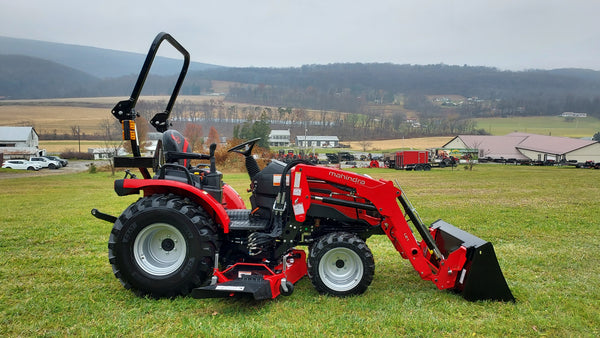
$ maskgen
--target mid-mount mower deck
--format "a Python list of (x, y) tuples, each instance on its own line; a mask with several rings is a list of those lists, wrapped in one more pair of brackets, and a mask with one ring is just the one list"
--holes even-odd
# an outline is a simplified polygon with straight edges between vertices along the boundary
[[(244, 156), (252, 193), (249, 208), (232, 187), (222, 181), (222, 173), (216, 170), (215, 155), (216, 144), (211, 145), (209, 155), (192, 153), (186, 140), (179, 132), (169, 129), (168, 119), (189, 66), (189, 53), (167, 33), (160, 33), (153, 42), (129, 100), (119, 102), (111, 113), (122, 123), (124, 139), (131, 142), (133, 157), (115, 158), (115, 167), (139, 168), (142, 179), (127, 171), (126, 177), (115, 181), (114, 190), (120, 196), (143, 193), (143, 197), (128, 207), (118, 218), (93, 209), (92, 214), (98, 218), (113, 223), (108, 245), (110, 261), (114, 274), (125, 287), (141, 295), (156, 297), (171, 297), (190, 294), (197, 298), (229, 297), (239, 295), (250, 295), (256, 299), (268, 299), (291, 294), (295, 283), (306, 274), (319, 292), (337, 296), (361, 294), (367, 290), (374, 276), (375, 262), (366, 241), (371, 235), (386, 235), (403, 258), (409, 261), (422, 279), (432, 281), (437, 288), (451, 290), (470, 300), (514, 301), (496, 258), (492, 244), (440, 220), (429, 226), (424, 225), (398, 184), (350, 172), (297, 161), (286, 163), (274, 160), (261, 170), (251, 153), (258, 139), (251, 140), (229, 149)], [(157, 51), (163, 41), (167, 41), (182, 53), (185, 60), (165, 111), (154, 116), (150, 123), (164, 135), (153, 158), (141, 156), (135, 124), (135, 106)], [(208, 165), (191, 166), (190, 160), (208, 160)], [(297, 246), (308, 246), (308, 254)], [(416, 239), (413, 228), (421, 239)]]

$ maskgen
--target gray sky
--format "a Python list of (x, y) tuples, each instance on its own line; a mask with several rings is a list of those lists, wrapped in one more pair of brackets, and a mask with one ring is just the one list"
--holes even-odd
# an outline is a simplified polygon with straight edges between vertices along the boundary
[(154, 37), (160, 31), (168, 32), (189, 50), (193, 61), (229, 66), (283, 67), (342, 62), (387, 62), (401, 64), (438, 64), (488, 66), (512, 70), (573, 67), (600, 70), (600, 0), (371, 0), (367, 1), (259, 0), (173, 0), (167, 1), (145, 0), (51, 0), (1, 0), (0, 5), (0, 35), (145, 53)]

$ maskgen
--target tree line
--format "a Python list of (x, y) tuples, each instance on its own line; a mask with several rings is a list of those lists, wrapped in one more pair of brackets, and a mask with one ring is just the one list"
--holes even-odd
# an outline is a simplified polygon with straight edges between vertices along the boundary
[[(197, 122), (207, 126), (213, 125), (223, 129), (222, 134), (232, 136), (233, 126), (260, 120), (264, 114), (272, 129), (290, 129), (293, 134), (304, 134), (307, 128), (313, 134), (334, 134), (344, 139), (381, 138), (428, 136), (476, 132), (470, 119), (478, 117), (556, 115), (566, 111), (585, 112), (590, 116), (600, 117), (600, 72), (575, 69), (567, 69), (550, 71), (532, 70), (519, 72), (503, 71), (494, 68), (469, 66), (372, 64), (352, 63), (348, 64), (310, 65), (291, 68), (221, 68), (189, 73), (180, 92), (183, 96), (213, 93), (215, 81), (228, 81), (235, 84), (229, 87), (225, 99), (206, 103), (196, 103), (179, 100), (172, 115), (174, 122)], [(127, 96), (136, 80), (135, 75), (109, 79), (100, 79), (84, 76), (79, 72), (71, 74), (73, 82), (64, 66), (59, 73), (42, 71), (48, 64), (33, 67), (31, 62), (18, 61), (7, 58), (0, 70), (0, 80), (7, 78), (12, 79), (1, 83), (11, 83), (9, 98), (45, 97), (46, 93), (55, 97), (110, 96)], [(141, 95), (169, 95), (176, 77), (150, 75)], [(431, 95), (458, 95), (466, 99), (454, 106), (444, 106), (432, 102)], [(153, 114), (165, 107), (144, 107), (140, 104), (137, 111)], [(408, 111), (418, 116), (418, 124), (408, 118)], [(61, 79), (60, 83), (48, 80), (46, 73)], [(34, 76), (22, 76), (31, 73), (25, 68), (36, 69)], [(9, 62), (17, 62), (13, 68)]]
[(296, 68), (226, 68), (194, 73), (191, 77), (237, 82), (242, 84), (231, 89), (227, 99), (237, 102), (260, 104), (272, 106), (297, 106), (306, 108), (332, 110), (355, 113), (363, 111), (365, 104), (394, 104), (399, 94), (409, 98), (430, 95), (458, 95), (477, 98), (489, 102), (485, 105), (465, 105), (457, 112), (467, 118), (487, 116), (491, 112), (499, 116), (518, 115), (552, 115), (566, 111), (585, 112), (592, 116), (600, 117), (600, 72), (588, 70), (567, 69), (554, 71), (534, 70), (515, 72), (488, 67), (453, 66), (441, 64), (421, 66), (416, 65), (372, 64), (345, 64), (313, 65)]

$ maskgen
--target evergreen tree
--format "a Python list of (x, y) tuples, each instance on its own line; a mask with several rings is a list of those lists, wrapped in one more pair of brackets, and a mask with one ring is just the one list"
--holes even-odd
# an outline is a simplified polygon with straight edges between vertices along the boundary
[(265, 113), (261, 113), (261, 119), (253, 122), (247, 121), (240, 127), (239, 126), (235, 126), (239, 128), (234, 128), (234, 138), (237, 131), (237, 137), (241, 139), (247, 140), (257, 138), (262, 139), (256, 144), (263, 148), (269, 148), (268, 140), (271, 129), (270, 124), (268, 117)]

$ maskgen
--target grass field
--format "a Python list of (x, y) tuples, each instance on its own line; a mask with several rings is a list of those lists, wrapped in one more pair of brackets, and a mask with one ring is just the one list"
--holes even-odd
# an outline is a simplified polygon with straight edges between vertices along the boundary
[(595, 133), (600, 132), (600, 120), (592, 117), (576, 118), (571, 121), (566, 120), (564, 117), (554, 116), (539, 116), (536, 117), (491, 118), (475, 119), (478, 129), (484, 129), (493, 135), (504, 135), (514, 132), (523, 132), (543, 135), (560, 136), (579, 138), (587, 137), (591, 138)]
[[(179, 298), (158, 300), (139, 298), (123, 288), (113, 275), (107, 256), (107, 242), (112, 224), (92, 218), (89, 209), (96, 208), (116, 216), (138, 197), (117, 197), (112, 190), (113, 177), (104, 172), (46, 176), (18, 174), (0, 180), (0, 290), (0, 336), (294, 336), (539, 336), (582, 336), (597, 337), (600, 333), (600, 290), (598, 283), (600, 268), (595, 260), (600, 232), (598, 225), (600, 186), (600, 171), (575, 168), (479, 165), (472, 171), (437, 169), (427, 172), (409, 172), (384, 169), (360, 169), (376, 178), (398, 179), (426, 223), (440, 218), (493, 243), (507, 281), (516, 299), (517, 303), (469, 302), (457, 295), (436, 289), (433, 283), (421, 280), (408, 262), (400, 257), (385, 236), (375, 236), (366, 241), (373, 252), (377, 266), (374, 281), (366, 293), (356, 297), (338, 298), (319, 295), (306, 277), (297, 284), (293, 295), (269, 301)], [(225, 180), (246, 197), (249, 181), (246, 174), (225, 175)]]

